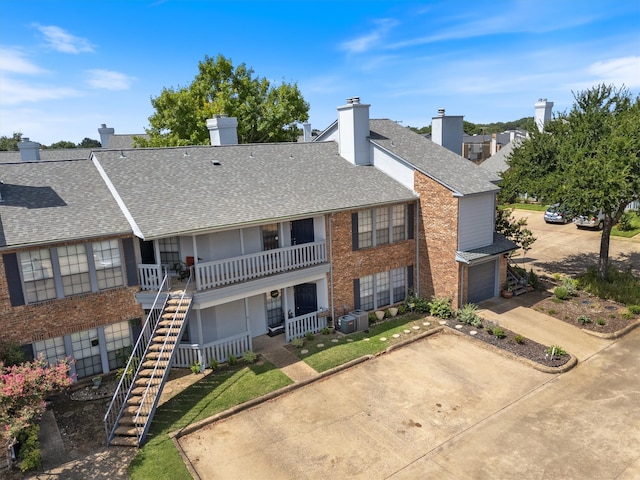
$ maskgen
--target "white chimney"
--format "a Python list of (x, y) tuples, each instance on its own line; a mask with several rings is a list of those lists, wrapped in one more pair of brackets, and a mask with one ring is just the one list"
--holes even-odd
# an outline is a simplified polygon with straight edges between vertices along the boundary
[(541, 133), (543, 131), (544, 127), (551, 119), (551, 113), (554, 103), (552, 102), (548, 102), (546, 98), (540, 98), (535, 105), (535, 122), (538, 129)]
[(459, 155), (462, 155), (463, 135), (463, 116), (446, 116), (444, 107), (438, 110), (438, 116), (432, 118), (432, 141), (437, 144), (442, 146)]
[(306, 142), (311, 142), (312, 138), (312, 135), (311, 124), (307, 122), (303, 124), (303, 141)]
[(236, 117), (229, 117), (226, 115), (217, 115), (211, 119), (207, 119), (207, 128), (209, 129), (210, 139), (211, 146), (238, 145), (237, 130), (238, 122)]
[(369, 151), (370, 147), (368, 139), (370, 135), (369, 120), (369, 104), (361, 104), (359, 96), (347, 99), (347, 105), (338, 107), (338, 132), (339, 152), (341, 156), (356, 165), (371, 165), (371, 160)]
[(98, 130), (100, 137), (101, 147), (107, 149), (105, 148), (109, 148), (109, 144), (111, 136), (113, 135), (115, 131), (114, 128), (107, 128), (106, 124), (101, 124), (101, 126)]
[(39, 154), (40, 145), (39, 143), (30, 141), (28, 137), (24, 137), (17, 145), (19, 149), (22, 161), (26, 162), (31, 161), (40, 161), (40, 152)]

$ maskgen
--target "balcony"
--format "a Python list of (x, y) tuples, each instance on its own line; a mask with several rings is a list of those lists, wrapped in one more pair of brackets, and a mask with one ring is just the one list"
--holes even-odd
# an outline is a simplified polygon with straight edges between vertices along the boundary
[[(197, 291), (207, 290), (257, 279), (272, 275), (296, 270), (322, 264), (327, 263), (326, 242), (314, 242), (276, 249), (209, 262), (201, 262), (192, 267)], [(160, 277), (161, 269), (160, 265), (150, 265), (138, 264), (138, 270), (142, 290), (155, 290), (156, 279)]]

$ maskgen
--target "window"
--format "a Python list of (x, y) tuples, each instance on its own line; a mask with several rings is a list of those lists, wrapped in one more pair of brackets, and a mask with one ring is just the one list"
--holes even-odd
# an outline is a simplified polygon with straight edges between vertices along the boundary
[(20, 260), (27, 303), (34, 303), (57, 298), (52, 262), (49, 249), (43, 249), (26, 252), (20, 252)]
[(262, 225), (263, 245), (263, 250), (265, 251), (273, 249), (277, 249), (279, 246), (278, 225), (275, 224)]
[(124, 367), (127, 363), (132, 350), (131, 343), (131, 337), (129, 329), (129, 323), (126, 321), (105, 326), (104, 329), (106, 348), (109, 364), (111, 370), (118, 368)]
[(374, 275), (369, 275), (364, 277), (360, 278), (360, 289), (359, 293), (360, 297), (360, 309), (365, 310), (372, 310), (374, 307)]
[(359, 248), (364, 248), (369, 247), (373, 245), (372, 236), (373, 227), (372, 218), (372, 210), (366, 210), (358, 213), (358, 222), (357, 226), (358, 236), (358, 244)]
[(43, 355), (47, 362), (53, 365), (57, 364), (59, 360), (63, 360), (66, 358), (66, 354), (63, 337), (56, 337), (40, 341), (34, 342), (34, 345), (36, 356)]
[(123, 285), (123, 277), (122, 273), (120, 249), (118, 240), (112, 239), (93, 243), (92, 245), (98, 285), (99, 290), (117, 287)]
[(160, 258), (161, 264), (167, 266), (171, 267), (175, 263), (180, 261), (179, 242), (177, 237), (171, 237), (169, 238), (163, 238), (158, 241), (159, 245), (160, 254)]
[(85, 245), (80, 244), (61, 247), (57, 248), (63, 287), (65, 296), (89, 292), (91, 291), (91, 285), (89, 273), (89, 267), (86, 252)]
[(413, 204), (400, 204), (389, 207), (381, 207), (373, 209), (360, 211), (352, 215), (352, 241), (354, 250), (396, 242), (413, 238), (413, 223), (412, 219), (413, 213)]
[(75, 362), (76, 373), (78, 378), (82, 378), (102, 373), (102, 368), (99, 343), (97, 329), (91, 329), (71, 334), (71, 339), (73, 355)]
[(354, 280), (354, 292), (356, 308), (366, 310), (380, 309), (404, 300), (410, 287), (409, 283), (412, 276), (413, 267), (409, 266), (381, 272)]
[(375, 208), (376, 216), (375, 222), (376, 226), (376, 245), (381, 245), (389, 243), (389, 208), (380, 208), (376, 209)]

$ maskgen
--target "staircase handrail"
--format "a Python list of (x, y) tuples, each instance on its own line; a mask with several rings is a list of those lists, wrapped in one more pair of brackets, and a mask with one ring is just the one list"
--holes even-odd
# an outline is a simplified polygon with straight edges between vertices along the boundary
[[(167, 273), (165, 275), (154, 300), (153, 304), (127, 362), (120, 380), (116, 388), (109, 406), (103, 420), (105, 427), (108, 445), (124, 409), (126, 397), (128, 398), (138, 372), (143, 364), (140, 360), (149, 343), (153, 339), (151, 334), (145, 341), (145, 334), (148, 330), (151, 322), (154, 322), (149, 331), (153, 333), (158, 319), (161, 316), (156, 313), (156, 318), (153, 320), (154, 312), (163, 311), (169, 297), (162, 295), (168, 293), (169, 285), (169, 278)], [(162, 298), (164, 298), (163, 305), (159, 307), (158, 306)], [(138, 359), (137, 365), (133, 366), (134, 358)], [(143, 343), (145, 343), (144, 349), (139, 352)], [(112, 422), (108, 421), (113, 418)], [(126, 373), (131, 371), (131, 374)]]
[[(154, 382), (155, 378), (159, 376), (157, 372), (161, 363), (170, 366), (178, 346), (173, 348), (168, 359), (163, 360), (163, 354), (166, 350), (170, 336), (166, 335), (165, 339), (159, 352), (158, 360), (154, 367), (146, 388), (136, 412), (133, 423), (136, 433), (137, 444), (141, 445), (148, 431), (153, 416), (154, 416), (162, 387), (170, 370), (169, 368), (164, 368), (161, 381), (157, 386)], [(179, 313), (185, 299), (191, 297), (187, 295), (192, 276), (190, 272), (168, 329), (170, 330), (174, 328)], [(141, 432), (138, 426), (138, 421), (149, 395), (151, 395), (150, 402), (151, 404), (147, 415), (147, 419)], [(184, 314), (184, 318), (180, 327), (176, 342), (178, 342), (187, 322), (188, 310)], [(152, 393), (149, 392), (153, 389)]]

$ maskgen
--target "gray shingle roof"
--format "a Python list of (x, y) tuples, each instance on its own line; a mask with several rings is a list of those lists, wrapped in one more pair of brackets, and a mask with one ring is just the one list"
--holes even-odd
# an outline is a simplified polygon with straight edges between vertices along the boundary
[(223, 146), (207, 146), (125, 150), (123, 159), (120, 151), (102, 150), (94, 152), (98, 161), (115, 187), (145, 238), (152, 238), (294, 217), (298, 217), (416, 199), (413, 192), (373, 167), (354, 166), (339, 156), (336, 142), (314, 142)]
[(2, 197), (0, 204), (0, 248), (43, 244), (131, 232), (131, 228), (90, 160), (23, 162), (12, 164), (0, 164), (0, 193)]
[(509, 167), (506, 161), (513, 151), (516, 146), (520, 144), (521, 140), (519, 139), (515, 139), (507, 144), (500, 150), (480, 164), (480, 167), (489, 172), (496, 174), (502, 173), (507, 171)]
[[(92, 150), (93, 149), (79, 148), (74, 148), (70, 149), (39, 149), (41, 162), (42, 161), (73, 160), (78, 159), (88, 159)], [(16, 163), (21, 161), (21, 155), (19, 151), (0, 151), (0, 163)]]
[(407, 161), (419, 171), (435, 180), (459, 195), (468, 195), (486, 192), (498, 191), (500, 189), (493, 183), (501, 180), (498, 176), (486, 171), (464, 158), (410, 130), (388, 119), (370, 120), (371, 141)]
[(150, 137), (146, 134), (114, 134), (110, 136), (108, 144), (108, 149), (124, 149), (133, 148), (133, 140), (134, 136), (143, 138), (148, 140)]
[(472, 264), (482, 259), (515, 250), (519, 247), (515, 243), (504, 236), (495, 232), (494, 235), (493, 243), (490, 245), (466, 251), (456, 251), (456, 260), (468, 264)]

